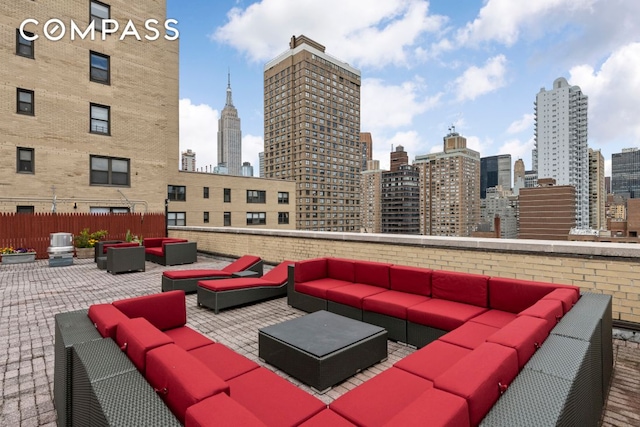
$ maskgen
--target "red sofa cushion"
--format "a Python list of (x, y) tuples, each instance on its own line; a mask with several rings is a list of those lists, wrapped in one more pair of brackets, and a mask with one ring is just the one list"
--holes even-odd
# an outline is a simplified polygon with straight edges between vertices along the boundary
[(146, 248), (145, 246), (145, 253), (154, 255), (160, 257), (164, 256), (164, 253), (161, 247), (154, 247)]
[(433, 388), (426, 391), (410, 404), (403, 409), (384, 425), (384, 427), (421, 427), (425, 426), (434, 427), (462, 427), (470, 425), (468, 406), (466, 400), (456, 395)]
[(186, 325), (186, 313), (185, 292), (180, 290), (166, 292), (138, 297), (115, 301), (112, 304), (130, 318), (141, 317), (145, 318), (160, 330), (172, 329)]
[(327, 258), (327, 277), (340, 280), (351, 282), (355, 282), (355, 265), (354, 261), (350, 260), (335, 258)]
[(185, 427), (207, 427), (230, 426), (253, 427), (268, 427), (251, 412), (224, 393), (220, 393), (213, 396), (206, 398), (191, 406), (186, 410), (185, 421)]
[(415, 294), (429, 297), (431, 294), (431, 283), (433, 270), (424, 268), (392, 265), (389, 270), (390, 278), (390, 289), (402, 292)]
[(243, 356), (231, 350), (223, 344), (217, 343), (209, 343), (211, 344), (189, 351), (189, 353), (199, 360), (211, 370), (219, 377), (225, 381), (229, 380), (259, 367), (258, 364)]
[(313, 259), (296, 262), (294, 270), (294, 280), (296, 283), (301, 282), (306, 282), (326, 278), (328, 273), (327, 268), (327, 258), (319, 258), (317, 259)]
[(173, 343), (172, 339), (154, 326), (144, 318), (135, 318), (122, 321), (118, 326), (116, 336), (116, 342), (140, 372), (145, 374), (146, 354), (155, 348)]
[(260, 367), (229, 380), (231, 397), (254, 414), (267, 425), (278, 426), (293, 426), (301, 423), (326, 408), (325, 404), (317, 398), (298, 388), (288, 381), (265, 368)]
[(542, 344), (547, 336), (546, 330), (547, 326), (547, 322), (543, 319), (527, 316), (520, 316), (506, 326), (501, 329), (487, 338), (487, 342), (491, 342), (516, 349), (518, 359), (519, 369), (522, 369), (535, 352)]
[(434, 387), (441, 390), (457, 395), (467, 400), (471, 425), (478, 425), (501, 395), (501, 387), (507, 387), (518, 374), (518, 362), (516, 351), (511, 348), (492, 343), (484, 343), (460, 360), (449, 369), (434, 380)]
[(161, 237), (159, 238), (144, 238), (143, 241), (143, 246), (145, 246), (145, 248), (160, 247), (162, 246), (162, 242), (166, 239)]
[(365, 426), (380, 426), (384, 424), (428, 389), (432, 388), (432, 382), (397, 368), (391, 367), (341, 396), (329, 405), (331, 409), (356, 425)]
[(347, 420), (332, 410), (327, 408), (312, 417), (300, 425), (300, 427), (356, 427), (356, 425)]
[(218, 277), (231, 277), (232, 274), (233, 273), (221, 270), (203, 269), (204, 270), (179, 270), (167, 271), (163, 272), (163, 276), (173, 280), (190, 279), (201, 278)]
[(285, 260), (270, 270), (265, 274), (262, 277), (263, 280), (273, 283), (275, 285), (280, 285), (286, 283), (288, 279), (288, 266), (295, 263), (291, 261)]
[(558, 288), (573, 289), (576, 293), (576, 301), (580, 290), (576, 287), (564, 285), (559, 285), (547, 283), (506, 278), (492, 277), (489, 281), (489, 305), (491, 308), (514, 313), (518, 313), (534, 304), (539, 300), (549, 293)]
[(389, 268), (392, 264), (364, 261), (355, 261), (355, 283), (365, 284), (379, 287), (389, 289), (390, 284)]
[(421, 349), (416, 351), (395, 363), (394, 367), (398, 368), (431, 381), (443, 373), (458, 361), (471, 352), (470, 349), (447, 343), (436, 339)]
[(327, 291), (330, 289), (353, 284), (354, 283), (331, 278), (326, 278), (305, 282), (296, 282), (294, 288), (298, 292), (313, 296), (318, 298), (325, 299), (327, 298)]
[(171, 238), (164, 238), (161, 244), (163, 247), (168, 244), (181, 243), (185, 243), (189, 241), (187, 239)]
[(487, 310), (488, 309), (476, 306), (442, 299), (436, 299), (432, 299), (408, 308), (407, 311), (407, 320), (419, 324), (424, 325), (443, 330), (450, 331), (460, 326), (471, 319)]
[(545, 319), (547, 323), (546, 334), (548, 335), (552, 329), (553, 329), (563, 316), (563, 309), (561, 301), (553, 300), (541, 300), (530, 307), (520, 312), (517, 316), (530, 316)]
[(447, 271), (435, 270), (432, 275), (432, 297), (435, 298), (458, 302), (488, 308), (488, 284), (489, 276), (480, 275)]
[(388, 290), (364, 298), (362, 302), (362, 309), (368, 311), (374, 312), (402, 319), (407, 319), (407, 308), (418, 304), (430, 299), (426, 296), (392, 290)]
[(549, 299), (561, 301), (563, 306), (563, 311), (565, 315), (568, 312), (578, 300), (576, 293), (572, 289), (560, 288), (554, 290), (541, 299), (545, 300)]
[(115, 339), (118, 324), (122, 321), (129, 319), (127, 316), (111, 304), (94, 304), (89, 307), (88, 316), (95, 326), (102, 337), (108, 337)]
[(163, 331), (167, 335), (180, 347), (188, 351), (214, 343), (211, 339), (187, 326), (184, 326)]
[(470, 320), (471, 322), (480, 323), (487, 325), (492, 326), (499, 328), (503, 327), (516, 318), (516, 314), (514, 313), (493, 309), (491, 309), (475, 317)]
[(271, 287), (281, 286), (281, 283), (277, 283), (259, 278), (245, 277), (247, 278), (234, 278), (214, 280), (208, 280), (198, 281), (198, 286), (211, 291), (217, 292), (234, 290), (251, 288), (268, 286)]
[(162, 346), (148, 352), (147, 359), (146, 379), (157, 392), (181, 423), (185, 422), (185, 412), (190, 406), (208, 397), (223, 392), (229, 394), (229, 385), (217, 376), (202, 363), (183, 349), (174, 344)]
[(229, 273), (233, 273), (242, 271), (246, 270), (257, 263), (261, 261), (261, 258), (256, 256), (250, 255), (244, 255), (228, 265), (223, 268), (222, 270)]
[(451, 344), (467, 348), (472, 350), (476, 348), (486, 341), (487, 338), (499, 330), (499, 328), (479, 323), (467, 322), (465, 324), (440, 337), (439, 340)]
[(374, 285), (370, 285), (357, 283), (327, 290), (327, 299), (334, 302), (362, 309), (362, 303), (363, 299), (369, 296), (377, 294), (381, 292), (385, 292), (385, 289)]
[(110, 247), (115, 248), (132, 247), (136, 247), (140, 246), (139, 243), (129, 242), (125, 242), (123, 243), (117, 243), (103, 244), (103, 254), (107, 254), (107, 249)]

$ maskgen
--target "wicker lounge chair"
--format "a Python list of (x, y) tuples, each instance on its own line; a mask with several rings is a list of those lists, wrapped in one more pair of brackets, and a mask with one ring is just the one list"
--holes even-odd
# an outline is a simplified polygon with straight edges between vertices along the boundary
[(124, 272), (141, 271), (145, 271), (145, 254), (144, 247), (140, 246), (132, 246), (130, 247), (109, 247), (107, 250), (107, 256), (106, 269), (109, 273), (114, 274)]
[(167, 266), (193, 263), (197, 262), (197, 243), (188, 241), (184, 239), (162, 238), (146, 238), (142, 240), (145, 248), (145, 256), (146, 260), (158, 264)]

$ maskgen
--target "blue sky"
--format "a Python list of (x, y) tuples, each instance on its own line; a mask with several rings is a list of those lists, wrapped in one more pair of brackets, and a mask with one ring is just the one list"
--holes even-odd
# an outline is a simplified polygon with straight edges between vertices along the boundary
[(290, 36), (303, 34), (326, 46), (326, 52), (362, 71), (361, 106), (361, 130), (373, 133), (374, 155), (386, 169), (392, 146), (403, 145), (411, 158), (421, 154), (442, 151), (442, 139), (451, 125), (468, 139), (468, 146), (486, 156), (511, 153), (513, 161), (521, 157), (530, 170), (533, 144), (533, 103), (540, 88), (550, 89), (555, 78), (562, 76), (589, 96), (589, 148), (601, 149), (609, 172), (611, 154), (640, 144), (640, 0), (513, 0), (457, 1), (391, 0), (377, 1), (347, 0), (265, 0), (252, 2), (243, 0), (167, 0), (167, 17), (177, 19), (180, 36), (180, 148), (196, 150), (198, 168), (217, 164), (216, 153), (217, 118), (225, 104), (227, 73), (230, 69), (233, 100), (242, 122), (243, 160), (252, 162), (258, 175), (258, 152), (263, 150), (263, 65), (288, 48)]

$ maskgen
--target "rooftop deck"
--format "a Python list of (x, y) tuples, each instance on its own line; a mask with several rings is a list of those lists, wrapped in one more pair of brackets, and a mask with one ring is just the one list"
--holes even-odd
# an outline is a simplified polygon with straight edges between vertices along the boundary
[[(146, 262), (146, 272), (112, 275), (98, 269), (92, 260), (74, 260), (74, 266), (50, 268), (46, 259), (29, 264), (0, 265), (0, 378), (2, 389), (0, 404), (0, 426), (56, 426), (56, 412), (53, 402), (54, 344), (54, 314), (87, 308), (92, 304), (160, 292), (161, 273), (170, 269), (194, 269), (195, 265), (166, 267)], [(286, 297), (240, 308), (224, 310), (218, 315), (207, 309), (197, 307), (195, 295), (187, 295), (187, 319), (190, 326), (288, 379), (293, 383), (329, 403), (350, 389), (376, 375), (413, 351), (410, 347), (392, 342), (388, 343), (388, 359), (358, 374), (323, 394), (318, 394), (296, 380), (258, 360), (257, 329), (305, 314), (286, 305)], [(614, 340), (615, 365), (612, 384), (603, 420), (603, 426), (640, 426), (640, 344), (628, 341)], [(200, 256), (196, 268), (220, 268), (229, 263), (229, 259)]]

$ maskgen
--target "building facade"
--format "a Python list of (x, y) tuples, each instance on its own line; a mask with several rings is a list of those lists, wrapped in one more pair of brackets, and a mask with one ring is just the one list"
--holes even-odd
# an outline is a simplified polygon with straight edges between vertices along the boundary
[(193, 172), (196, 171), (196, 153), (189, 149), (186, 151), (182, 152), (181, 157), (181, 170), (185, 171), (189, 171)]
[(485, 199), (487, 189), (499, 185), (504, 189), (508, 189), (511, 188), (511, 154), (507, 154), (503, 155), (499, 155), (480, 158), (480, 195), (481, 199)]
[(420, 211), (419, 172), (417, 167), (406, 164), (396, 166), (396, 170), (386, 172), (382, 172), (381, 213), (381, 232), (395, 234), (420, 234)]
[(250, 177), (254, 176), (254, 169), (250, 162), (243, 162), (241, 170), (241, 175)]
[(518, 238), (518, 199), (509, 188), (506, 189), (499, 185), (487, 189), (485, 198), (481, 200), (481, 219), (480, 223), (489, 231), (494, 231), (495, 217), (500, 217), (500, 238), (514, 239)]
[(264, 149), (265, 177), (295, 181), (297, 186), (295, 195), (297, 203), (296, 228), (302, 230), (333, 231), (358, 231), (360, 227), (360, 184), (362, 161), (360, 142), (360, 92), (361, 80), (360, 71), (325, 53), (325, 47), (304, 36), (293, 36), (289, 45), (290, 49), (267, 63), (264, 68)]
[(600, 230), (606, 229), (606, 218), (605, 209), (606, 201), (605, 178), (605, 167), (604, 158), (600, 150), (595, 150), (589, 149), (589, 198), (590, 204), (589, 213), (590, 219), (589, 224), (591, 229)]
[(226, 100), (225, 105), (221, 112), (221, 116), (218, 122), (217, 147), (217, 160), (219, 166), (223, 165), (227, 168), (228, 174), (237, 176), (242, 174), (241, 164), (242, 162), (242, 144), (241, 121), (238, 115), (238, 111), (233, 104), (231, 87), (230, 82), (230, 73), (228, 76), (228, 83), (226, 91)]
[(367, 167), (367, 161), (373, 160), (373, 145), (372, 136), (370, 132), (360, 132), (360, 141), (362, 160), (362, 171), (365, 171)]
[(403, 145), (398, 145), (395, 149), (391, 151), (390, 156), (390, 172), (395, 172), (399, 170), (400, 166), (407, 165), (409, 162), (408, 153), (404, 149)]
[(628, 198), (640, 198), (640, 148), (623, 149), (621, 153), (612, 153), (611, 193), (622, 195)]
[(518, 238), (523, 239), (558, 240), (567, 240), (571, 229), (576, 226), (575, 193), (575, 187), (569, 185), (557, 186), (553, 184), (553, 179), (541, 179), (538, 187), (521, 189), (519, 197), (519, 233)]
[(361, 182), (361, 209), (360, 214), (361, 224), (360, 231), (367, 233), (381, 233), (381, 211), (382, 175), (384, 171), (380, 169), (380, 162), (377, 160), (368, 160), (366, 168), (362, 173)]
[(587, 141), (587, 121), (588, 97), (583, 94), (579, 86), (570, 86), (566, 79), (560, 77), (554, 81), (552, 90), (546, 90), (542, 88), (536, 96), (535, 109), (535, 144), (536, 162), (534, 166), (539, 178), (553, 178), (558, 186), (570, 185), (575, 187), (576, 191), (575, 207), (576, 211), (576, 227), (580, 229), (588, 229), (590, 220), (589, 211), (589, 161)]

